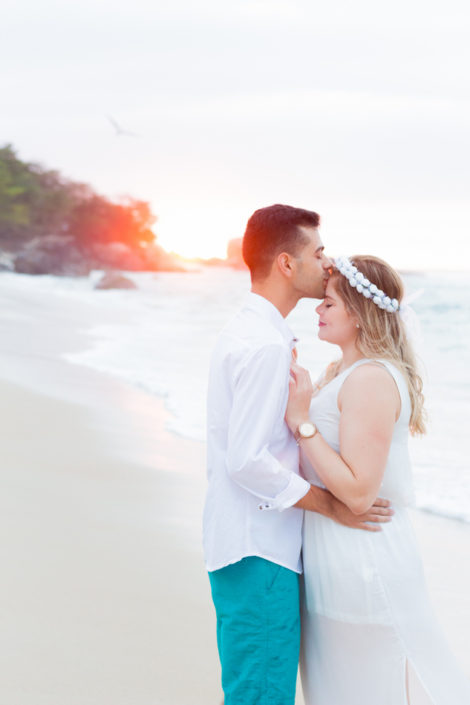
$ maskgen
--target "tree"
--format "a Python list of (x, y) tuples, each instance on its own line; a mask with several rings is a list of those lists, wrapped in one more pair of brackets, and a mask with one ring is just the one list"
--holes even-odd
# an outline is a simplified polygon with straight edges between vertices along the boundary
[(31, 224), (30, 212), (28, 204), (28, 196), (35, 188), (34, 178), (26, 166), (19, 160), (10, 144), (0, 149), (0, 236), (8, 238), (13, 238), (18, 235), (20, 236)]
[(0, 148), (0, 244), (6, 249), (16, 250), (21, 248), (27, 240), (43, 236), (73, 236), (76, 245), (85, 251), (93, 246), (116, 242), (137, 250), (146, 244), (154, 242), (156, 238), (151, 229), (156, 220), (151, 211), (148, 203), (127, 197), (116, 203), (98, 194), (89, 186), (66, 179), (58, 171), (46, 170), (40, 165), (21, 161), (10, 144)]
[(70, 216), (68, 232), (83, 246), (119, 242), (133, 248), (138, 248), (143, 244), (155, 241), (155, 236), (149, 227), (157, 220), (152, 214), (147, 203), (128, 198), (122, 203), (113, 203), (101, 196), (94, 194), (76, 205)]

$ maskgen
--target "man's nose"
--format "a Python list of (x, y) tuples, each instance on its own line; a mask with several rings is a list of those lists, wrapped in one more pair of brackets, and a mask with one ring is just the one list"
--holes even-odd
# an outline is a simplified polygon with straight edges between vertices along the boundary
[(323, 255), (323, 263), (322, 265), (325, 270), (326, 270), (330, 269), (333, 265), (333, 261), (332, 259), (325, 255)]

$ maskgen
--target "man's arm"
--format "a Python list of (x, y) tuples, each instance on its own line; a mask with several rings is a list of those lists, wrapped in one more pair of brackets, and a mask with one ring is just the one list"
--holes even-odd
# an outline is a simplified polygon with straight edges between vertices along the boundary
[(288, 395), (289, 368), (291, 359), (289, 350), (279, 344), (268, 344), (255, 351), (243, 364), (234, 381), (233, 400), (229, 423), (227, 455), (227, 471), (232, 480), (261, 500), (263, 509), (275, 509), (282, 510), (293, 505), (308, 492), (310, 485), (294, 471), (284, 466), (269, 450), (273, 438), (282, 428)]
[(306, 495), (299, 500), (294, 506), (309, 511), (317, 512), (334, 520), (339, 523), (349, 527), (376, 532), (381, 530), (380, 523), (385, 523), (390, 521), (394, 511), (390, 508), (390, 501), (378, 498), (366, 513), (359, 515), (355, 514), (345, 505), (331, 494), (328, 490), (312, 485)]

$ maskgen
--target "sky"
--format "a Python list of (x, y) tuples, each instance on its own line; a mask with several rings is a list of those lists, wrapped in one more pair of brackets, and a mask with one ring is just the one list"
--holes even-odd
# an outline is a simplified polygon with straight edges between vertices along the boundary
[[(470, 5), (460, 0), (397, 0), (393, 3), (378, 3), (374, 0), (316, 2), (300, 0), (214, 0), (161, 2), (93, 0), (58, 2), (54, 0), (3, 0), (0, 30), (1, 103), (0, 110), (0, 143), (13, 143), (22, 159), (57, 169), (73, 180), (86, 182), (108, 197), (130, 196), (149, 201), (158, 219), (155, 229), (160, 244), (187, 256), (224, 256), (228, 239), (242, 236), (247, 219), (256, 208), (280, 202), (312, 209), (321, 214), (321, 232), (328, 254), (372, 253), (406, 269), (468, 269), (470, 222), (470, 82), (467, 78), (470, 64)], [(137, 136), (117, 136), (108, 116)]]

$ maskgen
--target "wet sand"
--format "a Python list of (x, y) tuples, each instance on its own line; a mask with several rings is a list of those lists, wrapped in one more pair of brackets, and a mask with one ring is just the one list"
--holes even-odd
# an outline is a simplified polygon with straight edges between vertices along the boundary
[[(108, 419), (101, 408), (98, 414), (86, 403), (71, 403), (2, 381), (0, 388), (2, 431), (1, 559), (4, 570), (0, 588), (3, 634), (1, 699), (11, 705), (179, 705), (219, 705), (221, 698), (214, 615), (201, 553), (200, 520), (205, 485), (204, 446), (172, 435), (165, 430), (167, 414), (160, 400), (104, 377), (99, 391), (90, 380), (95, 392), (121, 404)], [(469, 568), (470, 526), (414, 511), (414, 521), (422, 550), (431, 594), (442, 625), (464, 670), (470, 675), (470, 572)], [(82, 370), (79, 375), (96, 375)]]

